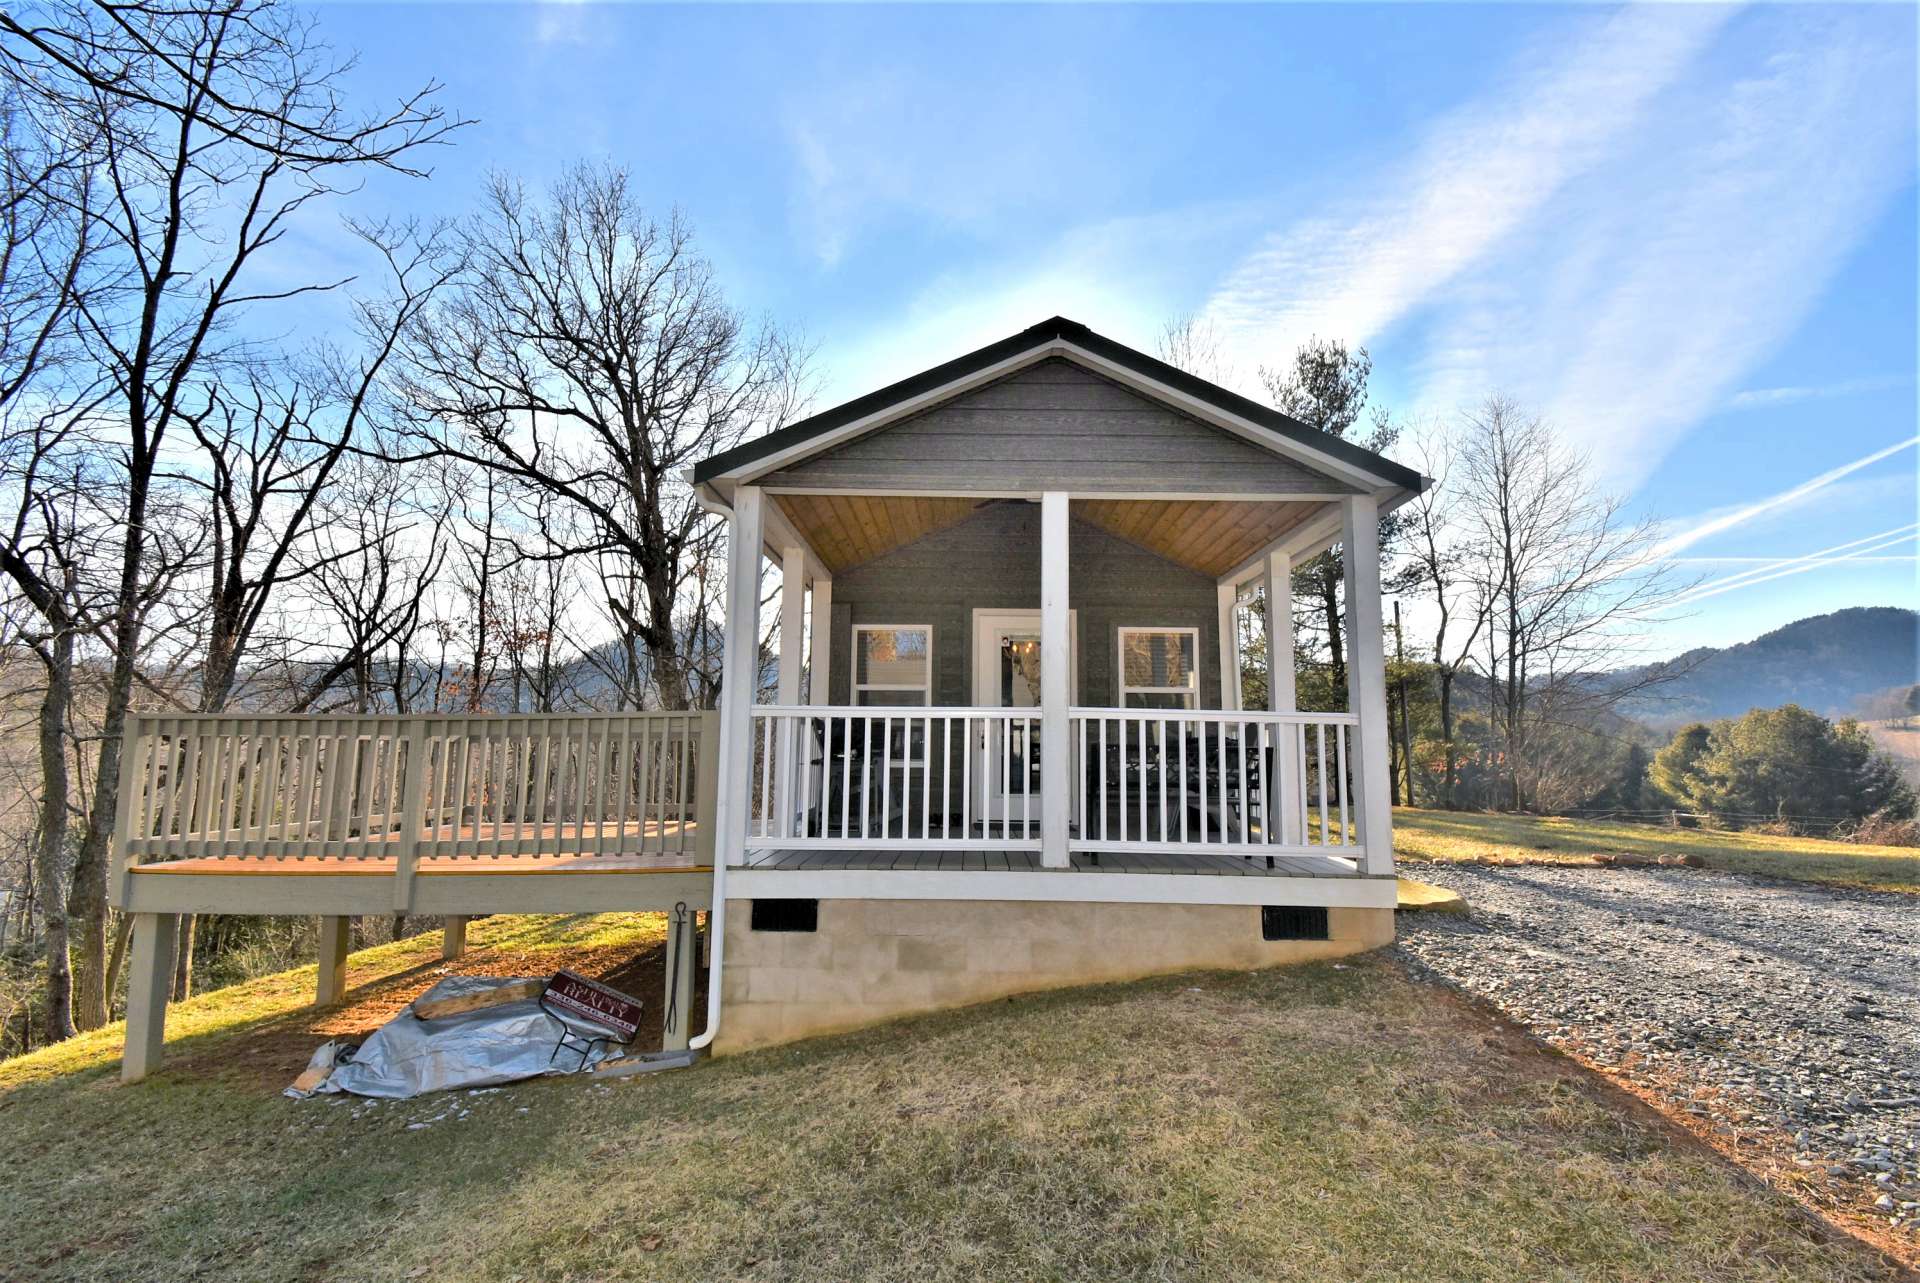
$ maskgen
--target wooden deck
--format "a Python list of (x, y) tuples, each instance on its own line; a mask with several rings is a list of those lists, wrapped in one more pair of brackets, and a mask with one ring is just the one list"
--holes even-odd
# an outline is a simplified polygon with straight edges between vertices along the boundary
[[(668, 909), (681, 902), (699, 910), (711, 906), (712, 866), (692, 841), (679, 842), (680, 827), (643, 824), (463, 826), (437, 829), (437, 840), (475, 853), (417, 855), (405, 894), (406, 911), (434, 914), (477, 914), (507, 912), (569, 912)], [(127, 867), (123, 884), (126, 911), (158, 913), (209, 912), (297, 915), (375, 914), (399, 911), (402, 892), (401, 864), (388, 840), (372, 834), (360, 854), (299, 855), (238, 850), (220, 854), (153, 859)], [(421, 847), (430, 849), (435, 841), (423, 837)]]

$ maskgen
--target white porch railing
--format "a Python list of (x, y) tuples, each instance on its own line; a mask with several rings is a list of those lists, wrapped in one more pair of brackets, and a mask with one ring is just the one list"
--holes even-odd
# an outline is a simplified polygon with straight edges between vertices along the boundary
[(752, 804), (748, 841), (763, 846), (915, 850), (1040, 849), (1041, 807), (1037, 755), (1040, 733), (1040, 711), (1002, 708), (841, 708), (806, 706), (756, 706), (753, 711)]
[[(1033, 709), (918, 707), (905, 709), (757, 705), (752, 713), (750, 844), (761, 847), (888, 850), (1041, 849), (1040, 712)], [(1074, 708), (1069, 719), (1071, 851), (1359, 855), (1358, 813), (1351, 805), (1351, 746), (1357, 719), (1349, 714), (1232, 712)]]
[(717, 715), (698, 711), (598, 715), (459, 715), (260, 717), (217, 715), (134, 715), (127, 724), (115, 856), (124, 863), (196, 857), (397, 859), (404, 874), (419, 857), (497, 858), (515, 855), (711, 855)]
[(1070, 850), (1216, 853), (1269, 856), (1287, 852), (1355, 856), (1363, 845), (1351, 799), (1351, 742), (1358, 719), (1352, 714), (1074, 708), (1070, 723), (1080, 806)]

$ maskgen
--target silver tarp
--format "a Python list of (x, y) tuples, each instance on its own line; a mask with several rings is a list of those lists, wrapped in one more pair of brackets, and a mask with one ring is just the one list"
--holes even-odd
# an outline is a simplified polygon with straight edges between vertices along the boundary
[[(568, 1012), (564, 1020), (543, 1007), (537, 998), (528, 998), (427, 1021), (416, 1017), (411, 1006), (384, 1025), (356, 1048), (336, 1040), (317, 1050), (310, 1067), (334, 1066), (331, 1074), (314, 1090), (400, 1100), (436, 1090), (489, 1086), (538, 1076), (580, 1072), (621, 1051), (615, 1031)], [(518, 982), (511, 978), (449, 976), (436, 984), (417, 1001), (440, 1000), (484, 992)], [(289, 1087), (288, 1095), (310, 1095)]]

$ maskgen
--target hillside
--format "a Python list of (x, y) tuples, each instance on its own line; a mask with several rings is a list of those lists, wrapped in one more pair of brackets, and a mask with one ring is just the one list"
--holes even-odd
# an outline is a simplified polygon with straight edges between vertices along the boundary
[[(1542, 1278), (1770, 1283), (1891, 1281), (1898, 1270), (1562, 1057), (1377, 955), (1340, 964), (1247, 973), (1208, 973), (1007, 1000), (603, 1087), (565, 1078), (399, 1103), (280, 1099), (278, 1085), (344, 1014), (302, 1010), (311, 968), (194, 998), (179, 1009), (177, 1054), (169, 1073), (129, 1089), (111, 1084), (118, 1027), (0, 1065), (0, 1150), (9, 1156), (9, 1228), (0, 1273), (20, 1283), (168, 1277), (214, 1281), (680, 1279), (839, 1280), (1376, 1278), (1526, 1283)], [(649, 928), (619, 919), (492, 919), (475, 927), (471, 965), (514, 975)], [(354, 1002), (385, 986), (415, 992), (433, 979), (434, 943), (422, 940), (354, 956)]]
[(1798, 620), (1752, 641), (1723, 648), (1698, 648), (1663, 664), (1630, 670), (1622, 676), (1637, 677), (1655, 668), (1671, 668), (1677, 675), (1620, 711), (1664, 729), (1689, 721), (1738, 716), (1755, 707), (1773, 707), (1792, 702), (1829, 717), (1856, 713), (1861, 700), (1887, 689), (1913, 683), (1920, 674), (1920, 611), (1889, 607), (1859, 607)]

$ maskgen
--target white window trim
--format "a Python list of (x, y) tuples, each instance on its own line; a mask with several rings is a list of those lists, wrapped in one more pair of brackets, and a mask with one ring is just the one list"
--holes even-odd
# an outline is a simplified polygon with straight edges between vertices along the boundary
[[(932, 624), (877, 624), (861, 623), (852, 626), (850, 675), (850, 705), (860, 706), (860, 695), (864, 692), (898, 692), (919, 691), (922, 697), (922, 706), (931, 706), (931, 694), (934, 678), (934, 630)], [(926, 638), (926, 681), (920, 684), (876, 683), (862, 683), (858, 680), (860, 663), (863, 653), (860, 636), (863, 632), (890, 632), (917, 631), (924, 633)]]
[[(1188, 699), (1187, 709), (1194, 710), (1199, 708), (1201, 691), (1199, 675), (1200, 629), (1188, 626), (1120, 626), (1116, 634), (1116, 662), (1117, 708), (1127, 709), (1126, 699), (1129, 694), (1182, 696)], [(1191, 684), (1178, 686), (1129, 686), (1126, 681), (1125, 666), (1125, 646), (1128, 635), (1140, 633), (1184, 634), (1191, 638), (1194, 663), (1190, 666)]]

